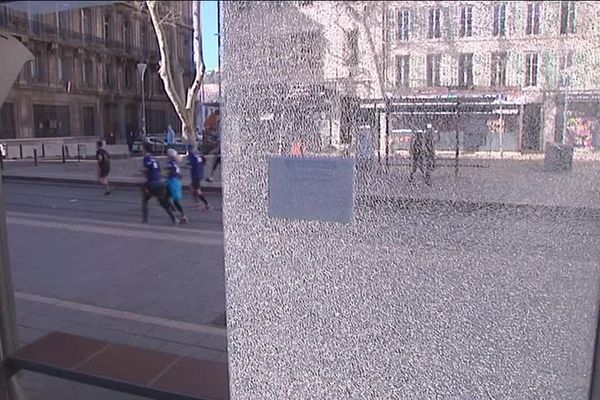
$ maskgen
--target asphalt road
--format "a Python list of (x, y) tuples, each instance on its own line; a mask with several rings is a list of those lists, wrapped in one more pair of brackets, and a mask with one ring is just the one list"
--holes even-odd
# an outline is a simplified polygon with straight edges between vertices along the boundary
[[(154, 200), (148, 226), (140, 223), (140, 192), (134, 189), (119, 189), (106, 198), (100, 186), (18, 183), (4, 183), (8, 213), (9, 242), (21, 338), (26, 342), (54, 329), (165, 351), (225, 361), (225, 332), (216, 331), (215, 324), (222, 317), (225, 307), (221, 206), (212, 212), (189, 211), (190, 224), (174, 228)], [(454, 208), (443, 206), (372, 204), (360, 213), (366, 228), (371, 232), (365, 243), (347, 247), (343, 259), (361, 258), (362, 245), (373, 250), (380, 241), (396, 247), (401, 258), (390, 264), (381, 253), (382, 264), (370, 268), (402, 268), (400, 285), (406, 293), (413, 282), (427, 282), (431, 287), (421, 287), (409, 307), (429, 309), (428, 296), (440, 290), (450, 294), (442, 309), (446, 316), (445, 320), (432, 319), (443, 331), (452, 333), (457, 343), (463, 336), (462, 324), (497, 324), (498, 338), (511, 353), (513, 347), (525, 346), (531, 354), (544, 350), (540, 343), (559, 340), (554, 338), (583, 336), (589, 340), (574, 340), (571, 348), (565, 350), (564, 363), (572, 363), (577, 357), (588, 366), (581, 343), (591, 347), (593, 336), (598, 258), (600, 254), (600, 215), (529, 209)], [(133, 399), (112, 393), (26, 374), (27, 387), (35, 393), (33, 400), (49, 398)], [(461, 282), (480, 282), (479, 298), (462, 299)], [(510, 325), (502, 309), (511, 309), (515, 315), (528, 313), (530, 326)], [(580, 305), (574, 310), (572, 295), (565, 288), (580, 287)], [(481, 312), (480, 304), (487, 304), (484, 322), (473, 321), (469, 315)], [(209, 201), (218, 206), (222, 199), (210, 192)], [(560, 326), (549, 329), (547, 321), (562, 321)], [(586, 391), (587, 379), (581, 377), (581, 391)], [(548, 298), (548, 287), (552, 287), (557, 296)], [(516, 303), (513, 298), (529, 298), (527, 303)], [(188, 208), (192, 202), (188, 195), (183, 204)], [(537, 282), (532, 288), (522, 282)], [(399, 290), (392, 290), (388, 296), (396, 296)]]

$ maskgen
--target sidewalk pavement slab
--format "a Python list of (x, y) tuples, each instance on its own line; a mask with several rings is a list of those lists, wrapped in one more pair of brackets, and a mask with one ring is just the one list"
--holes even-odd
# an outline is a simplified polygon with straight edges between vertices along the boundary
[[(32, 160), (17, 160), (13, 161), (5, 161), (2, 175), (5, 180), (46, 181), (58, 183), (87, 184), (98, 184), (97, 173), (97, 165), (95, 160), (70, 160), (63, 164), (61, 160), (52, 160), (40, 161), (36, 167)], [(133, 158), (117, 159), (111, 160), (111, 171), (109, 175), (109, 181), (116, 186), (133, 187), (140, 186), (144, 180), (142, 170), (142, 160), (139, 156)], [(206, 191), (221, 191), (220, 167), (214, 175), (215, 182), (202, 181), (202, 188)], [(184, 186), (189, 186), (190, 182), (189, 170), (183, 161), (181, 163)], [(163, 168), (166, 164), (166, 157), (157, 157)], [(213, 164), (209, 161), (208, 168)]]

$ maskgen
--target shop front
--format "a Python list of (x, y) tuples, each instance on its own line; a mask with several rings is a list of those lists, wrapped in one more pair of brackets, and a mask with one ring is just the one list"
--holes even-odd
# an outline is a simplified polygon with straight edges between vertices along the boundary
[(417, 131), (424, 131), (430, 124), (436, 133), (436, 150), (445, 151), (453, 151), (457, 148), (463, 152), (490, 151), (520, 151), (521, 145), (519, 123), (519, 104), (498, 100), (496, 96), (465, 97), (453, 96), (419, 98), (415, 97), (395, 99), (390, 104), (390, 130), (389, 134), (390, 154), (408, 149), (412, 135)]
[(559, 113), (559, 118), (556, 119), (556, 129), (555, 137), (557, 142), (569, 145), (581, 150), (594, 151), (600, 148), (600, 94), (574, 94), (568, 96), (566, 100), (566, 113), (565, 110), (565, 95), (558, 96), (557, 101)]

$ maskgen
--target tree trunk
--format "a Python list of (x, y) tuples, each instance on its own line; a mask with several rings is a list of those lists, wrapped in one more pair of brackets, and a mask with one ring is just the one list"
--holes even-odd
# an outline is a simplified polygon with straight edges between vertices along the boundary
[(200, 2), (196, 0), (192, 2), (193, 45), (195, 76), (191, 86), (186, 90), (183, 83), (183, 70), (176, 56), (171, 60), (171, 44), (168, 39), (168, 29), (172, 28), (174, 22), (160, 12), (159, 1), (153, 0), (146, 3), (156, 35), (160, 52), (160, 65), (159, 74), (164, 84), (165, 90), (181, 122), (183, 141), (193, 145), (197, 144), (196, 125), (196, 107), (198, 96), (205, 72), (205, 66), (203, 61), (201, 27)]

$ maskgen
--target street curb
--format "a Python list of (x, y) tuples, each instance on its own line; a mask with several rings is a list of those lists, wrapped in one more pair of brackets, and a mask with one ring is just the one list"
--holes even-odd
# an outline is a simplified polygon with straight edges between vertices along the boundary
[[(98, 181), (82, 178), (45, 177), (25, 176), (15, 175), (2, 175), (4, 181), (48, 182), (70, 184), (99, 185)], [(118, 187), (134, 187), (138, 188), (141, 187), (142, 182), (135, 182), (119, 180), (110, 180), (111, 185)], [(209, 186), (202, 187), (202, 192), (222, 193), (222, 187)], [(185, 184), (183, 188), (189, 188), (190, 185)]]
[(486, 212), (513, 211), (521, 212), (525, 211), (534, 212), (541, 212), (548, 215), (553, 214), (571, 215), (584, 216), (582, 215), (600, 216), (600, 208), (586, 207), (576, 206), (572, 207), (560, 205), (531, 204), (521, 203), (506, 203), (486, 201), (450, 199), (420, 198), (414, 198), (399, 196), (392, 197), (380, 195), (359, 195), (357, 200), (362, 203), (384, 205), (391, 205), (400, 208), (409, 208), (426, 207), (430, 209), (437, 207), (446, 211), (449, 206), (457, 212), (470, 213), (481, 211)]

